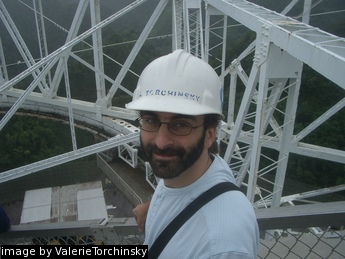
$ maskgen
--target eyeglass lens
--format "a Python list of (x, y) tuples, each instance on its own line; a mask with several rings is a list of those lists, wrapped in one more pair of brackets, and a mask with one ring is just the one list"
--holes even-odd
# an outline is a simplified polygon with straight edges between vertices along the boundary
[(163, 124), (167, 124), (168, 126), (169, 131), (173, 134), (178, 135), (189, 135), (191, 132), (193, 127), (190, 125), (186, 123), (182, 122), (159, 122), (158, 120), (152, 119), (145, 119), (141, 118), (139, 121), (140, 125), (140, 128), (145, 131), (152, 132), (157, 131), (160, 127)]

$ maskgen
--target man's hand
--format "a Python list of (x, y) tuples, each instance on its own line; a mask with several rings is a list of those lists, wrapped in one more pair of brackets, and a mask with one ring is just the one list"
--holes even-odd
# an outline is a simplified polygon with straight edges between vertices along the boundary
[(138, 229), (141, 233), (142, 232), (145, 230), (145, 225), (147, 213), (149, 208), (150, 202), (145, 202), (147, 203), (140, 204), (136, 206), (133, 210), (133, 213), (135, 218), (138, 225)]

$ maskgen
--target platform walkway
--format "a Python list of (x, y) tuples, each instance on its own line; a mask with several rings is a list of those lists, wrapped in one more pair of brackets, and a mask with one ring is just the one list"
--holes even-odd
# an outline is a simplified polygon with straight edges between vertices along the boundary
[(154, 190), (148, 182), (146, 181), (145, 172), (138, 168), (134, 168), (121, 159), (117, 159), (109, 163), (109, 165), (127, 184), (140, 198), (142, 202), (145, 202), (151, 199), (152, 193), (153, 195)]

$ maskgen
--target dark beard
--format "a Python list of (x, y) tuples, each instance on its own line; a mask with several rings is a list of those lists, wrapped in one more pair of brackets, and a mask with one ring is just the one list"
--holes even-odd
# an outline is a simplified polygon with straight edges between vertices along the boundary
[[(204, 139), (206, 134), (204, 130), (203, 134), (196, 144), (192, 146), (187, 150), (180, 147), (169, 147), (163, 150), (159, 149), (156, 145), (152, 144), (148, 144), (144, 147), (141, 141), (141, 147), (146, 158), (149, 162), (151, 166), (153, 173), (158, 177), (164, 179), (171, 179), (177, 177), (194, 164), (195, 162), (200, 156), (203, 151), (204, 145)], [(152, 154), (155, 153), (165, 155), (173, 155), (178, 157), (172, 161), (158, 161), (154, 160)]]

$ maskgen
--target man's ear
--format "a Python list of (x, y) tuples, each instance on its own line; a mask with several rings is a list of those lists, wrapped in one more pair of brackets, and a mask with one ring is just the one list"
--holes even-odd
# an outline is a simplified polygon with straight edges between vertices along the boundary
[(212, 127), (210, 127), (206, 129), (206, 133), (204, 142), (205, 142), (204, 144), (207, 149), (208, 149), (213, 145), (216, 140), (216, 136), (217, 132), (216, 128)]

